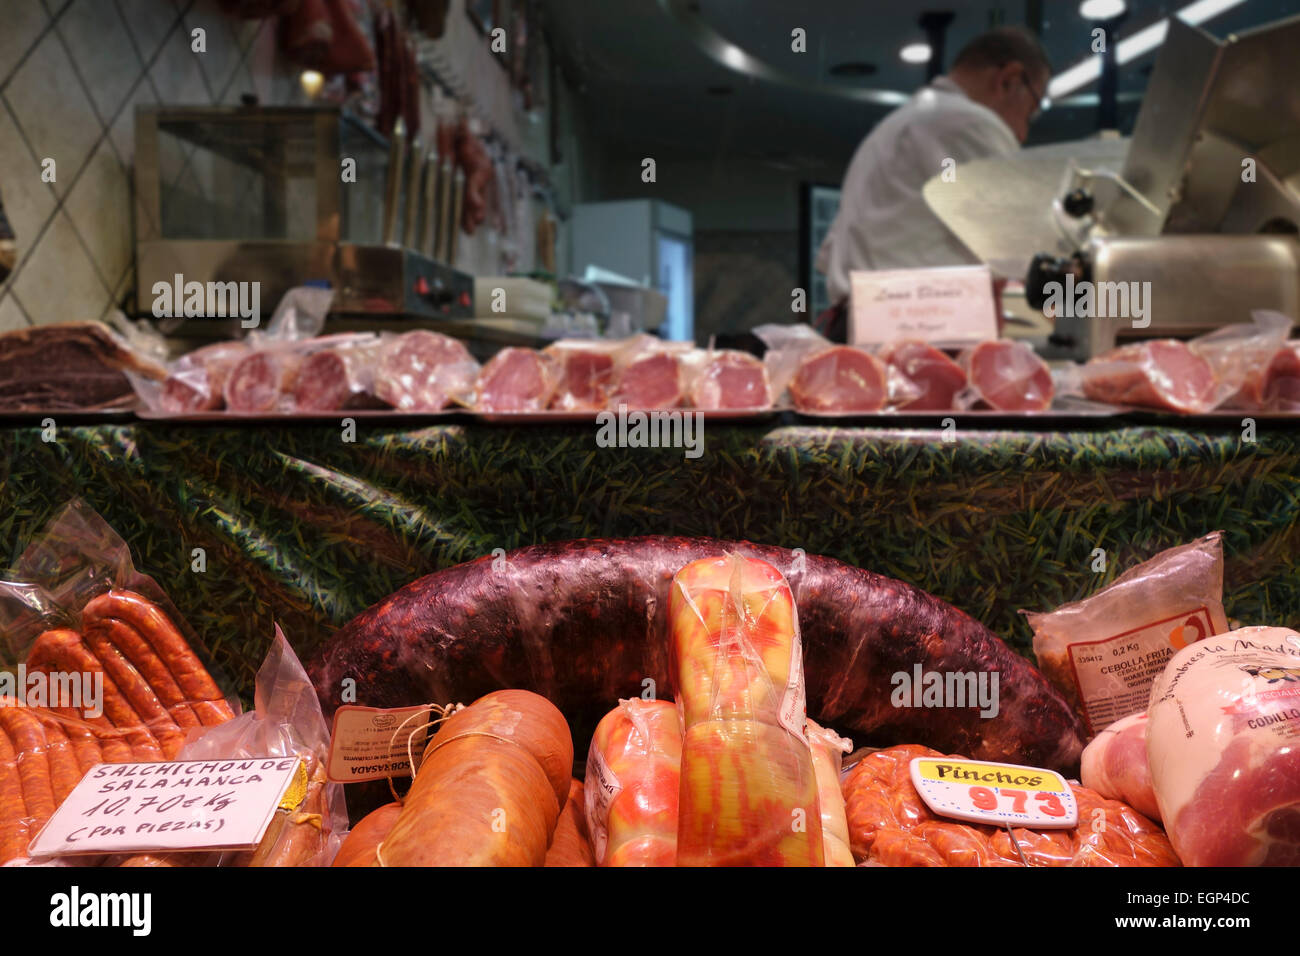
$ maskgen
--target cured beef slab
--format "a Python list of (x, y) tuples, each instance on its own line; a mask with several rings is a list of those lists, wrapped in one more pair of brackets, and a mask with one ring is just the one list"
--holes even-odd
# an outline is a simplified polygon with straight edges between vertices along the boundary
[(626, 364), (617, 374), (616, 386), (609, 402), (609, 408), (617, 408), (621, 403), (632, 410), (646, 410), (676, 408), (681, 405), (685, 393), (684, 378), (679, 357), (667, 351), (653, 351)]
[(128, 408), (136, 403), (136, 396), (124, 372), (129, 370), (150, 379), (162, 380), (166, 373), (162, 367), (139, 356), (108, 328), (97, 322), (44, 325), (0, 334), (0, 411), (27, 411)]
[[(879, 743), (917, 741), (974, 757), (1069, 770), (1076, 767), (1083, 745), (1083, 727), (1061, 696), (1031, 664), (970, 616), (915, 587), (830, 559), (767, 546), (707, 539), (654, 536), (628, 539), (592, 539), (538, 545), (452, 567), (415, 581), (354, 618), (324, 645), (309, 669), (327, 715), (339, 707), (346, 677), (355, 680), (358, 704), (393, 707), (420, 702), (471, 701), (494, 689), (518, 686), (546, 696), (567, 716), (580, 751), (614, 701), (643, 694), (650, 679), (658, 699), (672, 698), (667, 611), (672, 576), (692, 561), (731, 552), (768, 561), (785, 575), (795, 598), (802, 631), (808, 712), (816, 721)], [(896, 706), (891, 702), (898, 673), (912, 675), (918, 665), (926, 672), (998, 672), (998, 713), (985, 719), (975, 707)]]

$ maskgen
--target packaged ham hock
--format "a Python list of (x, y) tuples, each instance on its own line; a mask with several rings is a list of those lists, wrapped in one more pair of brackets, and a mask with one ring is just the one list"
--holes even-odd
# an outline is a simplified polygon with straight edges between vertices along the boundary
[(1218, 635), (1182, 649), (1170, 661), (1153, 688), (1148, 716), (1147, 748), (1155, 794), (1170, 838), (1185, 866), (1300, 866), (1300, 634), (1281, 627), (1249, 627)]
[(1084, 718), (1090, 736), (1146, 706), (1153, 682), (1175, 652), (1196, 641), (1228, 629), (1222, 602), (1223, 562), (1220, 532), (1214, 532), (1188, 544), (1167, 550), (1123, 573), (1108, 587), (1082, 601), (1067, 604), (1049, 613), (1024, 612), (1034, 632), (1033, 647), (1041, 669)]

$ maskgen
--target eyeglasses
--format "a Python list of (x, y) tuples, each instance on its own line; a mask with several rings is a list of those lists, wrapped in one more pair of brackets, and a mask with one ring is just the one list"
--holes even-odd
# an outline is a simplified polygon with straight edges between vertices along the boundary
[(1036, 91), (1030, 83), (1028, 77), (1027, 73), (1022, 73), (1022, 81), (1026, 88), (1034, 98), (1035, 108), (1028, 119), (1030, 123), (1036, 122), (1041, 116), (1046, 109), (1050, 108), (1051, 102), (1047, 96), (1045, 89), (1041, 94)]

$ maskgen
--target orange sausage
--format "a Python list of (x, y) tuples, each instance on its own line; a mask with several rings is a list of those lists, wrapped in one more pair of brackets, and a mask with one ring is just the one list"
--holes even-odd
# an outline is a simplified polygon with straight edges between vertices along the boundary
[(380, 807), (366, 816), (349, 832), (331, 866), (338, 867), (371, 866), (376, 863), (376, 848), (386, 839), (402, 810), (402, 803), (393, 802)]
[(7, 698), (0, 702), (0, 723), (12, 744), (23, 794), (30, 834), (35, 834), (53, 814), (56, 805), (53, 790), (45, 735), (39, 719), (25, 706), (14, 706), (13, 701)]
[(170, 673), (204, 725), (211, 726), (233, 718), (234, 714), (214, 682), (185, 639), (162, 610), (142, 596), (134, 592), (115, 589), (94, 598), (82, 609), (83, 624), (88, 627), (102, 618), (116, 618), (130, 624), (149, 643)]
[(112, 618), (105, 619), (121, 626), (107, 629), (106, 638), (138, 672), (165, 706), (178, 726), (184, 730), (202, 726), (201, 722), (177, 684), (175, 679), (153, 649), (134, 627), (125, 622)]
[[(102, 675), (104, 716), (86, 718), (88, 722), (98, 730), (108, 729), (112, 734), (124, 736), (131, 752), (126, 761), (160, 761), (165, 758), (156, 740), (107, 674), (98, 660), (85, 646), (77, 633), (69, 630), (59, 630), (43, 633), (30, 650), (28, 668), (51, 667), (56, 670), (78, 672), (90, 680), (96, 674)], [(106, 742), (104, 747), (106, 755), (110, 746)]]
[(46, 742), (46, 752), (49, 762), (51, 785), (56, 807), (62, 803), (81, 780), (83, 773), (68, 735), (63, 730), (57, 718), (47, 714), (36, 712), (44, 733)]
[[(0, 865), (26, 855), (28, 842), (28, 830), (27, 813), (21, 780), (17, 766), (15, 749), (6, 731), (0, 726)], [(9, 698), (3, 698), (0, 703), (10, 703)]]
[(101, 619), (85, 624), (85, 642), (102, 665), (105, 672), (121, 690), (127, 702), (140, 717), (157, 740), (166, 759), (173, 759), (183, 746), (186, 739), (177, 722), (163, 705), (146, 679), (122, 654), (108, 636), (109, 632), (116, 635), (130, 630), (130, 626), (115, 619)]

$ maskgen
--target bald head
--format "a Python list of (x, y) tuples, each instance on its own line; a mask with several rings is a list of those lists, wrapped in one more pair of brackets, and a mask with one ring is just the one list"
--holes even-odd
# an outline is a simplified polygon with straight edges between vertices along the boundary
[(959, 52), (948, 74), (971, 99), (993, 110), (1005, 121), (1023, 144), (1027, 137), (1031, 119), (1036, 115), (1051, 76), (1051, 65), (1043, 46), (1032, 33), (1021, 28), (1005, 27), (982, 34), (971, 41)]

